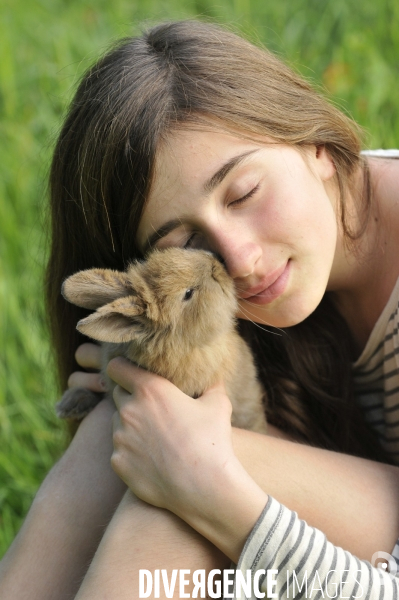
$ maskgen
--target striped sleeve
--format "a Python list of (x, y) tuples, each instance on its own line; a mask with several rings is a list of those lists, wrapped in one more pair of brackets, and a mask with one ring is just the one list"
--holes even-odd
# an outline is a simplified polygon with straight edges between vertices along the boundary
[[(382, 558), (389, 559), (390, 573), (372, 566), (369, 562), (358, 559), (346, 551), (330, 543), (321, 531), (308, 525), (294, 513), (269, 496), (267, 504), (248, 538), (236, 568), (241, 574), (236, 574), (233, 598), (246, 598), (251, 600), (257, 598), (301, 599), (310, 598), (317, 600), (324, 598), (349, 598), (369, 600), (399, 600), (399, 578), (395, 577), (396, 563), (388, 554)], [(251, 595), (246, 595), (247, 591), (240, 582), (249, 576), (252, 582)]]

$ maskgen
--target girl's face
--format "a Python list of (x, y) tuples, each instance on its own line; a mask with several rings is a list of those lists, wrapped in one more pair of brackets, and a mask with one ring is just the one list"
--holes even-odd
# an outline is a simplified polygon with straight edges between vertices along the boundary
[(335, 171), (332, 161), (324, 149), (310, 146), (302, 154), (291, 146), (251, 141), (225, 133), (184, 129), (170, 135), (158, 152), (154, 182), (138, 231), (138, 241), (143, 250), (153, 247), (162, 248), (173, 246), (209, 249), (221, 255), (235, 283), (239, 300), (239, 317), (278, 327), (286, 327), (299, 323), (317, 307), (333, 275), (338, 235), (335, 209), (337, 192), (332, 179)]

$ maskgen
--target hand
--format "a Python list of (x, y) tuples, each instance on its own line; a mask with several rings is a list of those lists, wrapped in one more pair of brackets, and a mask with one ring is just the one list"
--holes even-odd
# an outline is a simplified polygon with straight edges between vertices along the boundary
[(233, 560), (237, 560), (246, 538), (255, 523), (267, 500), (267, 496), (250, 477), (234, 454), (232, 443), (231, 414), (231, 404), (225, 392), (223, 384), (216, 385), (195, 400), (187, 396), (167, 380), (137, 367), (125, 359), (117, 358), (110, 362), (106, 373), (118, 384), (114, 391), (114, 400), (119, 412), (114, 417), (114, 451), (111, 462), (114, 469), (136, 496), (149, 503), (172, 511), (218, 547)]
[(137, 367), (125, 359), (119, 358), (110, 362), (107, 372), (113, 380), (119, 383), (114, 392), (114, 400), (119, 412), (114, 417), (114, 450), (112, 464), (115, 470), (137, 496), (147, 502), (179, 513), (187, 503), (198, 502), (202, 494), (209, 493), (210, 479), (229, 462), (235, 460), (231, 438), (231, 404), (221, 384), (210, 389), (200, 398), (195, 400), (186, 395), (166, 379)]
[[(80, 371), (76, 371), (71, 374), (68, 380), (68, 388), (83, 387), (95, 392), (104, 392), (106, 389), (106, 384), (100, 373), (91, 373)], [(86, 369), (101, 369), (101, 349), (98, 345), (90, 343), (84, 343), (77, 348), (75, 355), (75, 359), (80, 366)]]

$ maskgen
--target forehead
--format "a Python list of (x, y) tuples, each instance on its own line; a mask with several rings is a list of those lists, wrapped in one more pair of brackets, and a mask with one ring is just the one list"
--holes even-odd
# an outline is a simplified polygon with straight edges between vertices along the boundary
[(187, 128), (170, 133), (161, 144), (157, 152), (153, 182), (138, 231), (138, 240), (141, 247), (145, 244), (146, 239), (149, 234), (163, 224), (166, 219), (192, 217), (199, 205), (199, 201), (206, 202), (208, 196), (204, 187), (221, 166), (230, 159), (240, 154), (260, 148), (267, 140), (258, 141), (246, 139), (242, 136), (226, 133), (214, 130), (193, 130)]

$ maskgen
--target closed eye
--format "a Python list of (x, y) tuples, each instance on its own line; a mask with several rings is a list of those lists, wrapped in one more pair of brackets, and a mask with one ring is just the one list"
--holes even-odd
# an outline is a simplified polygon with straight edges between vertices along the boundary
[(186, 242), (183, 247), (185, 249), (193, 247), (193, 244), (194, 240), (198, 234), (195, 232), (193, 233), (192, 233)]
[(257, 185), (244, 196), (236, 200), (231, 202), (228, 206), (235, 206), (239, 205), (243, 203), (254, 195), (258, 190), (260, 186), (259, 182)]
[[(259, 189), (260, 187), (260, 183), (258, 183), (255, 187), (250, 190), (247, 194), (240, 198), (236, 200), (231, 202), (228, 206), (238, 206), (242, 204), (247, 200), (253, 196)], [(193, 247), (193, 244), (195, 239), (198, 234), (195, 232), (190, 235), (190, 236), (184, 245), (183, 248), (187, 249)]]

